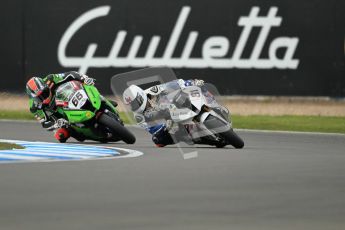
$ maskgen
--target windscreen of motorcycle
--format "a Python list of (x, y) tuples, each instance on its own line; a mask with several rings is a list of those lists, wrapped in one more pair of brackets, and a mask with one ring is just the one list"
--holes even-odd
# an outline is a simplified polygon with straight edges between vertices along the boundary
[(68, 108), (73, 109), (81, 109), (88, 99), (88, 97), (83, 88), (81, 83), (77, 81), (71, 81), (66, 83), (65, 83), (58, 87), (56, 91), (56, 99), (57, 104), (62, 104), (60, 103), (66, 104)]

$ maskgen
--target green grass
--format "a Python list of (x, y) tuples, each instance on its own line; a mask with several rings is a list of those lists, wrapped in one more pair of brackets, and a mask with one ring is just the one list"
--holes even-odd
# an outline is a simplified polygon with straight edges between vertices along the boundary
[(345, 117), (339, 117), (317, 116), (297, 116), (293, 115), (277, 116), (271, 116), (257, 115), (245, 116), (233, 115), (233, 124), (235, 128), (251, 129), (274, 130), (297, 131), (313, 132), (340, 133), (345, 133)]
[(23, 149), (24, 147), (19, 145), (10, 143), (0, 142), (0, 150), (16, 149)]
[(34, 116), (28, 111), (24, 111), (22, 110), (18, 111), (6, 110), (0, 110), (0, 119), (7, 119), (24, 120), (34, 120)]
[[(234, 128), (272, 130), (298, 131), (317, 132), (345, 133), (345, 117), (314, 116), (296, 116), (294, 115), (278, 116), (252, 115), (248, 116), (234, 115), (232, 117)], [(23, 111), (10, 111), (0, 110), (0, 119), (11, 119), (30, 120), (34, 120), (33, 116), (29, 112)], [(125, 123), (134, 123), (123, 113), (121, 113), (121, 117)]]

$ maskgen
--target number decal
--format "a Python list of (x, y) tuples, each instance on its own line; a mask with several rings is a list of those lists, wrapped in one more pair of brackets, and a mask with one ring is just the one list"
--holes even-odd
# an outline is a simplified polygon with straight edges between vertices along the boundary
[(78, 100), (82, 99), (83, 97), (83, 95), (79, 92), (77, 92), (76, 96)]
[(70, 108), (76, 109), (77, 108), (79, 109), (85, 104), (87, 96), (86, 95), (83, 91), (78, 91), (71, 99), (69, 103)]
[(75, 96), (72, 100), (73, 105), (76, 107), (77, 106), (79, 101), (78, 100)]
[(83, 95), (79, 92), (78, 91), (74, 97), (73, 96), (72, 102), (75, 107), (77, 107), (79, 103), (79, 99), (80, 101), (83, 97)]

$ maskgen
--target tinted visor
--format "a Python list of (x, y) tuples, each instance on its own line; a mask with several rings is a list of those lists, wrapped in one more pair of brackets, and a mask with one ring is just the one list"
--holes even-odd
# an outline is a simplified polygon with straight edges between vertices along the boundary
[(42, 102), (47, 99), (50, 95), (50, 89), (47, 87), (45, 87), (40, 94), (36, 97), (33, 99), (39, 102)]
[(138, 93), (136, 97), (130, 104), (132, 111), (137, 111), (143, 103), (144, 101), (143, 97), (140, 95)]

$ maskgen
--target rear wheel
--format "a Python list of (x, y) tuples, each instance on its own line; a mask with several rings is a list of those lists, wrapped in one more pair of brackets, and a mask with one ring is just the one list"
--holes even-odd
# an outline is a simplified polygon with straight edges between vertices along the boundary
[(135, 143), (136, 139), (135, 137), (127, 128), (122, 125), (117, 121), (115, 119), (104, 113), (99, 117), (98, 122), (101, 124), (109, 128), (109, 129), (115, 137), (116, 136), (120, 137), (124, 142), (128, 144), (132, 144)]
[[(232, 130), (234, 129), (230, 129), (224, 132), (216, 133), (215, 134), (220, 136), (223, 140), (223, 142), (218, 142), (220, 143), (216, 145), (216, 147), (221, 148), (229, 144), (236, 148), (242, 148), (244, 147), (244, 143), (242, 139)], [(210, 115), (205, 121), (204, 124), (210, 131), (214, 130), (218, 128), (224, 127), (226, 124), (215, 116)]]

